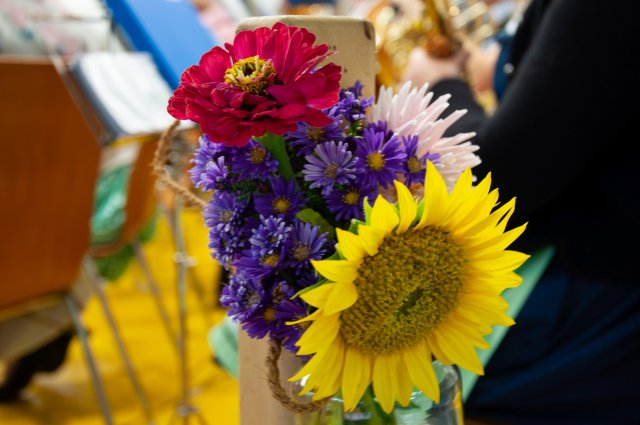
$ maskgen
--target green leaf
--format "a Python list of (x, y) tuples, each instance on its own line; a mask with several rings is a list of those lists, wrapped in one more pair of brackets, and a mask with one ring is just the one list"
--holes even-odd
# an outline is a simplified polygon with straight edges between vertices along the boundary
[(316, 225), (320, 227), (321, 232), (327, 232), (329, 237), (332, 239), (335, 239), (335, 231), (334, 227), (327, 222), (322, 215), (310, 208), (307, 208), (300, 211), (296, 216), (300, 220), (304, 222)]
[(267, 132), (263, 136), (256, 138), (270, 153), (274, 159), (278, 161), (278, 172), (281, 177), (288, 181), (294, 178), (294, 175), (289, 158), (287, 154), (284, 138)]

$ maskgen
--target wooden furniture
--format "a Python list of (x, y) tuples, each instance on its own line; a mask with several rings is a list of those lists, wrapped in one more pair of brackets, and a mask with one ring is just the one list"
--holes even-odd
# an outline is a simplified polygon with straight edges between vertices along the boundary
[[(147, 401), (137, 379), (103, 292), (87, 260), (90, 241), (90, 222), (93, 210), (96, 181), (99, 169), (100, 149), (95, 132), (79, 99), (75, 96), (63, 69), (47, 58), (33, 58), (0, 56), (0, 184), (0, 236), (0, 322), (20, 333), (19, 325), (29, 322), (30, 315), (42, 321), (44, 311), (51, 312), (64, 306), (56, 323), (51, 323), (50, 336), (35, 332), (31, 337), (34, 347), (56, 336), (57, 327), (73, 324), (81, 343), (106, 425), (113, 423), (107, 399), (80, 315), (81, 305), (74, 290), (81, 275), (98, 297), (139, 400), (150, 423), (151, 415)], [(147, 204), (142, 199), (140, 205), (131, 205), (144, 213)], [(9, 346), (14, 340), (2, 341)], [(145, 180), (143, 175), (135, 178)]]

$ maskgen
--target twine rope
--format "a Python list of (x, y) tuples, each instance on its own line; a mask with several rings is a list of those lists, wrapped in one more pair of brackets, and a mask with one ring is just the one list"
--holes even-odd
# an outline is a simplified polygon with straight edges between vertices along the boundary
[(268, 372), (268, 383), (274, 398), (280, 402), (285, 408), (294, 413), (301, 414), (317, 412), (325, 406), (332, 397), (328, 397), (317, 401), (305, 402), (301, 402), (295, 399), (281, 386), (280, 373), (278, 362), (282, 352), (281, 340), (270, 340), (268, 355), (266, 359), (266, 364)]
[(173, 178), (165, 166), (168, 160), (171, 144), (172, 137), (176, 129), (179, 124), (179, 120), (175, 120), (162, 134), (158, 142), (153, 162), (153, 169), (159, 181), (168, 187), (177, 195), (190, 204), (197, 205), (204, 209), (207, 205), (207, 202), (196, 195), (195, 193)]

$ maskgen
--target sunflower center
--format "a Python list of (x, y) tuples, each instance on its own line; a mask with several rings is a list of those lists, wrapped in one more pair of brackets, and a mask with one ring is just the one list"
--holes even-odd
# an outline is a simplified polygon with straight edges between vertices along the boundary
[(339, 168), (337, 164), (333, 163), (330, 163), (326, 168), (324, 172), (324, 176), (328, 178), (335, 178), (337, 177), (337, 173)]
[(423, 169), (421, 163), (421, 162), (417, 157), (413, 156), (407, 160), (407, 167), (410, 173), (417, 173), (422, 171)]
[(226, 70), (224, 78), (225, 82), (235, 86), (246, 92), (257, 95), (266, 95), (265, 89), (275, 78), (276, 73), (270, 60), (266, 60), (262, 59), (258, 56), (253, 56), (235, 62), (232, 67)]
[(266, 158), (266, 151), (263, 147), (259, 146), (254, 146), (251, 150), (249, 156), (250, 157), (250, 161), (254, 164), (260, 164), (264, 162)]
[(324, 140), (325, 131), (323, 128), (311, 127), (310, 127), (306, 129), (305, 134), (308, 139), (316, 144)]
[(358, 291), (358, 299), (355, 304), (341, 313), (341, 333), (347, 342), (364, 353), (379, 354), (388, 354), (411, 347), (425, 340), (456, 306), (462, 286), (465, 268), (465, 262), (462, 249), (451, 240), (447, 232), (439, 228), (429, 226), (417, 231), (388, 236), (381, 245), (377, 254), (364, 259), (358, 270), (358, 276), (354, 282)]
[(370, 169), (375, 171), (379, 171), (384, 167), (385, 163), (384, 155), (380, 152), (374, 152), (367, 155), (367, 165)]
[(358, 191), (352, 190), (345, 193), (342, 197), (342, 201), (347, 205), (352, 205), (350, 206), (356, 205), (358, 204), (360, 199), (360, 195)]
[(291, 206), (291, 202), (286, 198), (282, 197), (278, 197), (273, 201), (272, 206), (273, 210), (277, 212), (282, 214), (287, 213)]

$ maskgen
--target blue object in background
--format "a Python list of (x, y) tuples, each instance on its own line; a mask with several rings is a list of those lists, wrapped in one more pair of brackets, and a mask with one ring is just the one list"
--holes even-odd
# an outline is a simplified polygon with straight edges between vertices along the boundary
[(110, 11), (114, 23), (122, 32), (133, 49), (140, 51), (146, 51), (151, 54), (162, 75), (173, 89), (177, 88), (182, 72), (191, 65), (198, 63), (201, 56), (213, 47), (220, 44), (200, 22), (198, 12), (191, 2), (187, 0), (104, 0), (106, 6)]

